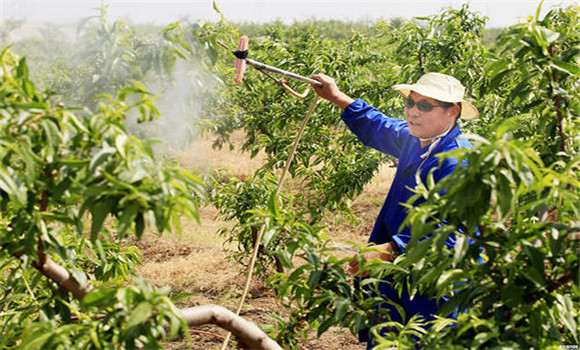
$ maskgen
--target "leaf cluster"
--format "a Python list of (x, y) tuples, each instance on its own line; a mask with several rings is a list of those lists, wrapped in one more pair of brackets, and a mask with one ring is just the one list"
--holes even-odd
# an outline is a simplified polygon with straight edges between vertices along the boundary
[[(134, 278), (134, 268), (141, 258), (138, 251), (123, 244), (130, 234), (139, 239), (148, 226), (161, 233), (179, 226), (181, 215), (197, 217), (197, 208), (205, 193), (202, 182), (190, 172), (157, 159), (149, 143), (128, 134), (125, 128), (125, 119), (130, 111), (136, 109), (144, 121), (154, 118), (157, 112), (150, 95), (138, 82), (121, 90), (117, 96), (100, 103), (96, 112), (86, 117), (38, 92), (29, 77), (26, 61), (5, 49), (0, 54), (1, 74), (0, 117), (0, 240), (2, 255), (2, 301), (0, 305), (0, 342), (3, 347), (71, 347), (100, 348), (115, 345), (132, 348), (139, 344), (146, 346), (158, 344), (158, 337), (165, 334), (165, 322), (169, 320), (173, 335), (181, 322), (165, 293), (147, 284), (136, 287), (122, 287), (123, 283)], [(84, 305), (62, 291), (67, 281), (45, 278), (52, 261), (61, 267), (60, 275), (67, 274), (82, 291), (93, 291), (83, 296)], [(100, 312), (112, 322), (98, 322)], [(108, 304), (97, 307), (97, 299)]]

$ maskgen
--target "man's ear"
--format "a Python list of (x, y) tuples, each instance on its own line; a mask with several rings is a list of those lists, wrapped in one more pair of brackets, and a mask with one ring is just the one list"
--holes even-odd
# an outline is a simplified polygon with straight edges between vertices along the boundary
[(459, 119), (461, 112), (461, 108), (460, 104), (455, 104), (450, 108), (448, 109), (452, 116), (454, 116), (454, 117), (456, 121)]

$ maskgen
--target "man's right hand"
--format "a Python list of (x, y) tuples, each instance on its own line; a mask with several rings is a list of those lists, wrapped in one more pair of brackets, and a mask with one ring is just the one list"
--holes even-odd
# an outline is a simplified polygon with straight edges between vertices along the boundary
[(322, 74), (316, 74), (310, 78), (321, 82), (323, 86), (313, 85), (312, 86), (317, 94), (317, 95), (324, 99), (325, 99), (334, 104), (343, 110), (351, 104), (354, 100), (339, 89), (334, 79), (326, 75)]

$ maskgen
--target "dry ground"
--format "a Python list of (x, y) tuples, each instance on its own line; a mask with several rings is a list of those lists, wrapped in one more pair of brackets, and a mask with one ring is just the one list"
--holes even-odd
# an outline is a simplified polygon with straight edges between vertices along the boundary
[[(205, 207), (200, 209), (201, 222), (184, 222), (182, 235), (166, 234), (160, 237), (153, 234), (146, 234), (138, 244), (144, 254), (143, 264), (138, 269), (138, 273), (158, 286), (172, 286), (172, 296), (187, 293), (188, 297), (179, 301), (177, 305), (183, 308), (206, 304), (217, 304), (235, 311), (245, 283), (245, 277), (241, 268), (234, 262), (227, 260), (222, 237), (217, 234), (219, 229), (229, 224), (216, 218), (217, 210), (212, 207)], [(365, 243), (394, 175), (394, 169), (385, 165), (373, 181), (352, 205), (360, 220), (359, 225), (342, 224), (332, 229), (331, 235), (337, 242), (346, 241)], [(248, 155), (235, 151), (223, 150), (219, 151), (211, 149), (211, 142), (206, 139), (201, 139), (192, 145), (190, 149), (180, 154), (180, 164), (186, 168), (192, 168), (208, 170), (217, 168), (226, 169), (234, 175), (243, 176), (250, 174), (261, 165), (262, 157), (250, 159)], [(284, 310), (276, 301), (274, 293), (265, 287), (262, 281), (254, 280), (241, 315), (260, 325), (276, 323), (269, 315), (276, 314), (284, 316)], [(334, 328), (327, 332), (319, 339), (314, 338), (300, 345), (304, 349), (365, 349), (347, 329)], [(192, 336), (194, 349), (220, 349), (222, 341), (218, 336), (224, 336), (226, 332), (214, 326), (206, 326), (195, 330)], [(190, 347), (185, 343), (167, 343), (166, 349), (185, 349)], [(237, 139), (241, 144), (241, 135)]]

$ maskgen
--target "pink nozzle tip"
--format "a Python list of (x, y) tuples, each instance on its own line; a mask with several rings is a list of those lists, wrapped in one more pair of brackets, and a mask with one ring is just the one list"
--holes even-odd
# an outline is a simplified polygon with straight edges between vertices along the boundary
[[(234, 63), (236, 76), (234, 80), (234, 82), (238, 84), (242, 82), (243, 76), (245, 72), (246, 68), (246, 63), (245, 59), (236, 58)], [(238, 47), (238, 51), (245, 51), (249, 48), (248, 47), (249, 40), (247, 36), (241, 36), (239, 42)]]

